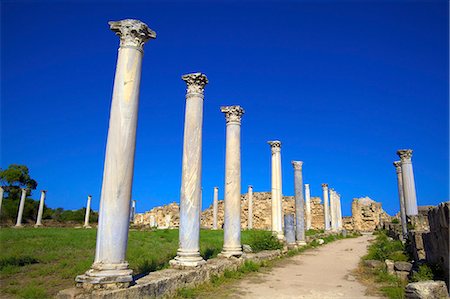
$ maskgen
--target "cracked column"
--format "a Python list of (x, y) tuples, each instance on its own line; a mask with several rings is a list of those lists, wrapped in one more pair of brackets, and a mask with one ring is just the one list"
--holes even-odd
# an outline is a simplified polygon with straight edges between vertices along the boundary
[(404, 191), (405, 207), (406, 215), (411, 216), (418, 215), (418, 209), (417, 205), (416, 192), (414, 178), (412, 163), (411, 159), (413, 151), (410, 149), (405, 149), (403, 150), (398, 150), (397, 154), (401, 159), (401, 164), (403, 187)]
[(24, 188), (22, 188), (21, 191), (21, 198), (18, 211), (18, 215), (15, 227), (22, 227), (22, 219), (24, 207), (26, 199), (27, 190)]
[(96, 284), (96, 288), (118, 288), (128, 287), (132, 280), (132, 271), (129, 267), (126, 258), (130, 212), (130, 205), (134, 164), (140, 81), (144, 42), (156, 37), (156, 33), (145, 24), (137, 20), (127, 19), (125, 20), (109, 22), (110, 28), (120, 37), (120, 42), (113, 90), (105, 159), (99, 214), (95, 259), (91, 269), (76, 278), (77, 286), (90, 289)]
[(242, 255), (241, 234), (241, 145), (240, 135), (241, 129), (241, 119), (245, 109), (239, 106), (225, 106), (220, 109), (225, 114), (226, 122), (226, 146), (225, 169), (224, 207), (224, 245), (220, 256), (227, 257), (238, 257)]
[(91, 228), (91, 226), (89, 224), (90, 216), (91, 204), (92, 196), (90, 195), (88, 195), (86, 208), (85, 215), (85, 219), (83, 227), (86, 228)]
[(407, 225), (407, 221), (405, 205), (404, 191), (402, 174), (401, 161), (395, 161), (393, 164), (396, 169), (398, 187), (398, 191), (400, 207), (400, 214), (402, 229), (403, 236), (406, 237), (408, 233)]
[(311, 225), (312, 221), (311, 216), (311, 202), (310, 191), (310, 187), (309, 183), (304, 185), (305, 189), (305, 205), (306, 213), (305, 211), (306, 221), (306, 230), (307, 230), (311, 229)]
[(212, 229), (215, 230), (219, 229), (218, 228), (217, 225), (218, 227), (218, 187), (214, 187), (213, 207), (213, 225)]
[(330, 224), (329, 205), (328, 188), (328, 184), (322, 184), (324, 207), (324, 229), (325, 231), (329, 231), (330, 229)]
[(247, 228), (250, 230), (251, 229), (253, 229), (253, 188), (250, 184), (248, 187), (248, 224)]
[(44, 207), (44, 203), (46, 195), (47, 190), (42, 190), (41, 193), (40, 202), (38, 211), (37, 220), (35, 226), (36, 227), (42, 226), (42, 219)]
[(273, 141), (268, 142), (271, 147), (272, 157), (272, 190), (271, 194), (272, 200), (272, 231), (276, 234), (278, 239), (283, 240), (284, 236), (282, 225), (283, 218), (282, 217), (282, 189), (281, 166), (281, 142), (277, 140)]
[(295, 204), (296, 226), (296, 230), (295, 237), (297, 245), (306, 245), (305, 236), (304, 211), (304, 205), (303, 186), (302, 169), (303, 161), (291, 161), (294, 169), (294, 178), (295, 200)]
[(179, 246), (176, 257), (170, 261), (170, 265), (175, 268), (194, 267), (200, 266), (206, 263), (200, 255), (200, 247), (199, 243), (200, 235), (200, 211), (202, 167), (202, 137), (203, 115), (204, 89), (208, 81), (206, 75), (199, 73), (192, 73), (181, 76), (187, 85), (185, 115), (182, 167), (181, 189), (180, 196)]
[(1, 214), (2, 200), (3, 202), (4, 191), (3, 187), (0, 186), (0, 212)]
[(337, 217), (337, 199), (335, 191), (331, 188), (330, 190), (329, 188), (329, 198), (330, 214), (331, 230), (335, 232), (338, 230)]

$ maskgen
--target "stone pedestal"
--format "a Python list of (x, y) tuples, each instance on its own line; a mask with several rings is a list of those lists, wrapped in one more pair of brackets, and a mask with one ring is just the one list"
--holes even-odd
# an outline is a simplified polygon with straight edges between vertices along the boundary
[(329, 204), (328, 185), (329, 184), (322, 184), (323, 195), (324, 205), (324, 225), (325, 231), (329, 231), (331, 229), (330, 226), (330, 217), (329, 212), (330, 214), (329, 205)]
[(248, 230), (253, 229), (253, 188), (250, 184), (248, 187), (248, 223), (247, 228), (250, 229)]
[(311, 228), (312, 223), (311, 206), (310, 185), (308, 184), (306, 184), (304, 185), (305, 189), (305, 206), (306, 212), (305, 210), (306, 222), (306, 230), (312, 229)]
[(303, 186), (302, 169), (303, 161), (291, 161), (294, 169), (294, 180), (295, 202), (296, 228), (296, 233), (295, 237), (297, 245), (306, 245), (304, 217), (304, 205)]
[(276, 234), (278, 239), (283, 240), (284, 238), (282, 223), (282, 188), (281, 165), (281, 142), (276, 140), (274, 141), (270, 141), (268, 142), (271, 147), (272, 157), (272, 231)]
[(85, 215), (85, 219), (83, 227), (86, 228), (91, 228), (91, 226), (89, 224), (90, 215), (91, 205), (92, 196), (90, 195), (88, 195), (86, 208)]
[(405, 210), (407, 216), (413, 216), (418, 215), (418, 209), (417, 204), (415, 184), (412, 163), (411, 159), (413, 150), (409, 149), (399, 150), (398, 149), (397, 154), (401, 159), (401, 166), (403, 187), (405, 203)]
[(200, 209), (199, 202), (201, 198), (202, 155), (202, 136), (203, 114), (204, 88), (208, 82), (207, 77), (201, 73), (193, 73), (182, 76), (187, 85), (185, 116), (182, 168), (182, 175), (180, 201), (179, 247), (176, 257), (170, 261), (170, 265), (175, 268), (194, 267), (200, 266), (206, 263), (200, 255), (199, 241), (200, 235)]
[[(296, 241), (295, 231), (294, 224), (294, 215), (292, 214), (288, 214), (284, 215), (284, 234), (287, 246), (289, 247), (293, 247), (298, 244)], [(306, 244), (305, 242), (304, 244), (300, 244), (302, 245)]]
[(21, 199), (19, 205), (17, 220), (15, 226), (16, 227), (22, 227), (22, 220), (24, 207), (26, 199), (27, 190), (24, 188), (22, 188), (21, 191)]
[(245, 111), (239, 106), (228, 106), (220, 108), (225, 115), (226, 121), (226, 147), (225, 170), (224, 206), (224, 246), (220, 256), (227, 257), (238, 257), (242, 255), (241, 234), (241, 165), (240, 142), (241, 118)]
[(76, 278), (77, 286), (89, 289), (96, 288), (115, 288), (128, 287), (132, 280), (132, 271), (129, 267), (125, 257), (127, 248), (132, 180), (133, 176), (139, 94), (143, 48), (144, 43), (157, 35), (147, 25), (137, 20), (128, 19), (115, 22), (109, 22), (110, 27), (120, 38), (120, 45), (115, 76), (105, 159), (99, 215), (95, 260), (90, 270)]
[(217, 226), (218, 220), (218, 187), (214, 187), (213, 208), (213, 225), (212, 229), (215, 230), (219, 229), (218, 228)]
[(42, 226), (42, 219), (44, 207), (44, 203), (46, 195), (47, 190), (42, 190), (41, 193), (39, 208), (38, 212), (37, 219), (35, 226), (36, 227)]
[(402, 231), (403, 237), (406, 237), (408, 234), (407, 222), (405, 204), (403, 182), (401, 165), (401, 161), (395, 161), (393, 164), (396, 169), (398, 188), (399, 201), (400, 211), (400, 219), (402, 227)]

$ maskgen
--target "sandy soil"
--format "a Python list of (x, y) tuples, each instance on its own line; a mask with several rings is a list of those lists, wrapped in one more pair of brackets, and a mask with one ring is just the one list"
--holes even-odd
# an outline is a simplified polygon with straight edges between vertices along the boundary
[(254, 276), (243, 279), (232, 288), (231, 298), (328, 298), (379, 298), (364, 295), (366, 288), (360, 283), (356, 279), (350, 272), (357, 267), (360, 259), (366, 252), (369, 239), (374, 238), (371, 236), (363, 236), (358, 238), (340, 240), (321, 247), (317, 249), (307, 251), (300, 255), (286, 259), (266, 273), (260, 273)]

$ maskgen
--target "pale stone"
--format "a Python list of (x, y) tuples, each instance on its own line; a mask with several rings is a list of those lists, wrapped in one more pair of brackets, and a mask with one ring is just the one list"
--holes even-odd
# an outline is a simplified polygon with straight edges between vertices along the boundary
[(155, 216), (154, 215), (150, 215), (150, 227), (152, 228), (157, 227), (155, 220)]
[(284, 217), (284, 234), (286, 242), (288, 246), (288, 248), (293, 246), (296, 245), (296, 237), (294, 225), (294, 215), (292, 214), (285, 214)]
[(268, 142), (271, 147), (272, 157), (272, 230), (277, 236), (280, 240), (284, 239), (282, 224), (282, 187), (281, 164), (281, 142), (277, 140), (273, 141)]
[(0, 212), (1, 214), (2, 200), (3, 202), (4, 191), (3, 187), (0, 186)]
[(340, 194), (337, 194), (337, 202), (336, 200), (337, 206), (337, 219), (338, 219), (337, 223), (338, 227), (338, 230), (342, 230), (344, 229), (343, 224), (342, 210), (341, 205), (341, 198)]
[(219, 229), (218, 228), (217, 224), (218, 212), (218, 187), (214, 187), (213, 204), (213, 225), (212, 229), (215, 230)]
[(434, 281), (430, 280), (428, 281), (423, 281), (410, 283), (406, 286), (405, 291), (405, 299), (444, 299), (449, 298), (448, 295), (446, 286), (444, 281)]
[(128, 19), (115, 22), (109, 22), (110, 27), (120, 38), (120, 45), (114, 82), (112, 101), (105, 159), (99, 215), (95, 259), (91, 269), (76, 278), (78, 285), (82, 287), (90, 288), (94, 285), (107, 288), (112, 286), (127, 287), (133, 279), (125, 257), (127, 246), (130, 211), (131, 192), (134, 164), (139, 95), (143, 49), (144, 43), (157, 35), (147, 25), (137, 20)]
[(46, 195), (47, 190), (42, 190), (41, 193), (40, 202), (38, 211), (37, 220), (35, 226), (36, 227), (42, 226), (42, 219), (44, 207), (44, 203)]
[(250, 229), (248, 230), (253, 229), (253, 188), (250, 184), (248, 187), (248, 221), (247, 228)]
[(170, 215), (166, 215), (165, 218), (165, 226), (166, 228), (170, 228), (171, 219), (171, 215), (169, 214)]
[(310, 189), (310, 185), (308, 184), (306, 184), (304, 185), (305, 189), (305, 206), (306, 212), (305, 210), (306, 226), (306, 230), (312, 229), (311, 228), (312, 223), (311, 214), (311, 202)]
[(393, 164), (396, 169), (397, 179), (398, 189), (400, 208), (400, 218), (402, 229), (403, 237), (406, 237), (408, 233), (407, 222), (405, 204), (404, 191), (402, 173), (401, 161), (395, 161)]
[(302, 169), (303, 161), (291, 161), (294, 169), (294, 181), (295, 203), (296, 226), (295, 235), (295, 239), (298, 245), (306, 245), (305, 233), (304, 208), (303, 183)]
[(403, 187), (404, 191), (405, 206), (406, 216), (413, 216), (418, 215), (418, 211), (416, 193), (414, 178), (412, 163), (411, 159), (413, 150), (409, 149), (399, 150), (398, 149), (397, 154), (401, 159), (401, 166)]
[(19, 206), (17, 219), (15, 227), (22, 227), (22, 220), (24, 207), (26, 198), (27, 190), (24, 188), (22, 188), (21, 191), (21, 198)]
[(228, 106), (220, 108), (225, 115), (226, 121), (226, 149), (225, 166), (224, 211), (225, 215), (224, 226), (224, 242), (221, 256), (228, 257), (238, 257), (242, 255), (241, 236), (241, 170), (240, 137), (241, 119), (244, 112), (243, 108), (239, 106)]
[(89, 224), (90, 212), (91, 208), (91, 204), (92, 196), (90, 195), (88, 195), (86, 208), (85, 215), (85, 219), (83, 227), (86, 228), (91, 228), (91, 226)]
[(328, 184), (322, 184), (323, 195), (324, 205), (324, 229), (325, 231), (329, 231), (330, 229), (330, 217), (329, 212), (330, 214), (329, 205), (329, 199), (328, 188)]
[(200, 248), (199, 244), (200, 232), (200, 207), (199, 202), (201, 198), (202, 156), (202, 137), (203, 115), (204, 88), (208, 82), (206, 75), (199, 73), (192, 73), (181, 76), (187, 85), (185, 115), (182, 167), (182, 173), (180, 201), (179, 249), (175, 258), (170, 261), (170, 265), (177, 268), (192, 267), (196, 267), (205, 264), (204, 260), (200, 255)]
[(337, 219), (337, 205), (336, 203), (337, 199), (335, 191), (333, 189), (329, 189), (329, 198), (330, 212), (331, 230), (335, 232), (337, 232), (338, 228)]
[(136, 207), (136, 200), (132, 200), (131, 205), (130, 218), (130, 222), (135, 223)]

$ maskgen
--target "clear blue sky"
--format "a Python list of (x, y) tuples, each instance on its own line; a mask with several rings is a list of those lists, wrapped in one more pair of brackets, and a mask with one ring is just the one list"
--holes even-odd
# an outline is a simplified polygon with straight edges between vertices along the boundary
[[(436, 204), (449, 198), (449, 82), (448, 37), (449, 13), (447, 1), (378, 1), (239, 2), (148, 2), (122, 3), (114, 2), (78, 3), (1, 1), (1, 168), (13, 163), (26, 164), (39, 184), (38, 189), (48, 189), (47, 205), (54, 208), (78, 209), (84, 206), (88, 194), (93, 194), (93, 208), (98, 210), (113, 80), (119, 40), (107, 25), (107, 21), (128, 18), (139, 18), (157, 32), (157, 39), (146, 44), (142, 75), (133, 194), (139, 212), (164, 204), (179, 200), (185, 96), (185, 84), (180, 78), (182, 74), (201, 71), (208, 76), (210, 83), (205, 89), (203, 156), (203, 208), (211, 204), (214, 186), (218, 185), (223, 198), (225, 147), (225, 120), (219, 106), (239, 104), (246, 110), (242, 123), (242, 192), (252, 183), (255, 191), (270, 191), (270, 155), (268, 140), (278, 139), (282, 141), (283, 194), (293, 196), (293, 171), (290, 160), (304, 160), (304, 182), (311, 185), (312, 197), (321, 195), (321, 183), (326, 182), (342, 194), (344, 215), (349, 215), (352, 198), (366, 195), (381, 203), (391, 215), (398, 211), (397, 181), (393, 161), (397, 160), (396, 149), (412, 147), (418, 201), (419, 205)], [(33, 192), (33, 197), (38, 200), (39, 192)]]

